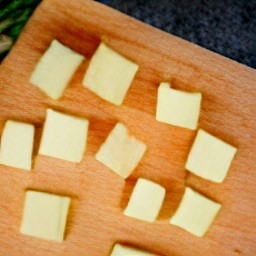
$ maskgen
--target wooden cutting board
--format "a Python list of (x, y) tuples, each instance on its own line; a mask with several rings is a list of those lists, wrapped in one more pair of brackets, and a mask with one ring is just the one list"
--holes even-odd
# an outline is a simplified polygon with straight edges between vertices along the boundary
[[(256, 90), (256, 71), (185, 41), (151, 27), (95, 2), (87, 0), (44, 0), (26, 26), (20, 38), (0, 67), (0, 129), (8, 118), (34, 123), (37, 129), (34, 166), (31, 172), (0, 165), (0, 256), (60, 256), (108, 256), (115, 242), (132, 245), (161, 255), (176, 256), (229, 256), (233, 255), (256, 256)], [(161, 81), (171, 82), (174, 88), (202, 92), (203, 100), (200, 118), (200, 127), (237, 147), (238, 152), (226, 179), (222, 184), (216, 184), (202, 179), (186, 172), (184, 166), (196, 132), (157, 122), (155, 116), (157, 89)], [(88, 62), (98, 45), (101, 40), (140, 65), (139, 71), (122, 106), (118, 107), (104, 101), (82, 86), (82, 81)], [(32, 189), (69, 196), (73, 199), (66, 232), (66, 240), (62, 243), (51, 242), (22, 235), (19, 231), (22, 215), (25, 190)], [(88, 118), (90, 122), (88, 145), (82, 163), (76, 164), (48, 157), (36, 156), (47, 107), (68, 113)], [(54, 38), (87, 57), (77, 72), (59, 101), (51, 100), (35, 86), (29, 83), (29, 78), (36, 63)], [(149, 149), (145, 156), (130, 178), (125, 181), (94, 159), (94, 155), (117, 121), (123, 122), (135, 136), (144, 141)], [(223, 208), (205, 237), (198, 238), (179, 228), (169, 224), (169, 220), (177, 207), (184, 191), (186, 184), (210, 198), (223, 204)], [(136, 180), (140, 176), (157, 182), (165, 187), (168, 192), (158, 221), (149, 223), (126, 217), (122, 213), (127, 203)]]

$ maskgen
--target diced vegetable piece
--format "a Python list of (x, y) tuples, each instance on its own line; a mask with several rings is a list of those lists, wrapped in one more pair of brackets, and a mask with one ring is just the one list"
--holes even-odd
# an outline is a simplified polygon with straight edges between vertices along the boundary
[(32, 164), (32, 155), (35, 129), (33, 125), (21, 122), (14, 121), (12, 120), (8, 120), (5, 125), (3, 131), (1, 142), (0, 159), (0, 163), (6, 165), (17, 168), (20, 168), (26, 170), (31, 170)]
[(202, 237), (206, 233), (213, 221), (220, 209), (221, 205), (207, 198), (191, 189), (191, 188), (187, 187), (179, 207), (176, 212), (174, 216), (171, 218), (170, 223), (180, 227), (197, 236)]
[(113, 249), (111, 256), (153, 256), (155, 255), (144, 251), (142, 251), (138, 249), (126, 246), (120, 245), (121, 244), (116, 244)]
[(24, 207), (22, 224), (20, 230), (23, 234), (44, 239), (56, 241), (64, 241), (64, 236), (65, 230), (67, 217), (70, 203), (70, 198), (41, 192), (31, 191), (27, 191), (26, 194), (25, 206)]
[(222, 182), (226, 176), (229, 168), (237, 150), (236, 148), (228, 144), (213, 136), (202, 130), (199, 130), (196, 138), (190, 152), (186, 165), (186, 169), (195, 174), (205, 179), (210, 180), (216, 182)]
[(50, 97), (54, 99), (58, 99), (62, 94), (65, 88), (71, 79), (74, 73), (85, 57), (79, 54), (58, 42), (57, 40), (53, 40), (50, 46), (41, 58), (37, 64), (35, 68), (31, 77), (30, 82), (37, 86), (42, 90)]
[(117, 174), (126, 179), (136, 167), (143, 156), (146, 150), (146, 145), (140, 141), (133, 137), (129, 135), (126, 127), (122, 124), (118, 123), (111, 132), (104, 143), (101, 146), (99, 150), (96, 155), (96, 159), (104, 164)]
[(88, 88), (102, 98), (116, 105), (121, 105), (127, 92), (138, 69), (138, 65), (124, 57), (110, 48), (105, 44), (101, 43), (98, 48), (91, 60), (83, 81), (84, 86)]
[(41, 142), (39, 152), (39, 154), (47, 156), (55, 157), (61, 159), (73, 162), (80, 162), (83, 156), (86, 147), (86, 143), (88, 128), (89, 123), (88, 120), (69, 115), (63, 114), (50, 109), (48, 109)]
[(200, 112), (201, 100), (202, 96), (201, 93), (193, 93), (176, 90), (171, 88), (169, 83), (161, 83), (158, 90), (158, 98), (157, 103), (156, 120), (169, 124), (195, 130), (197, 127)]
[(160, 185), (146, 179), (140, 178), (137, 182), (133, 191), (127, 207), (124, 212), (125, 215), (128, 216), (143, 220), (152, 222), (155, 221), (160, 211), (165, 195), (165, 189)]

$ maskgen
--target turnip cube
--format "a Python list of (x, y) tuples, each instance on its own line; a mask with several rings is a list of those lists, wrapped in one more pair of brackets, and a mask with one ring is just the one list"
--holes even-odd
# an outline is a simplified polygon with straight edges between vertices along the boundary
[(67, 216), (68, 212), (70, 203), (70, 198), (41, 192), (31, 191), (26, 191), (26, 197), (25, 204), (23, 212), (23, 218), (20, 231), (24, 234), (27, 235), (44, 239), (56, 241), (64, 241), (64, 235), (65, 231)]
[(203, 130), (199, 130), (196, 138), (189, 154), (188, 159), (186, 165), (186, 169), (195, 174), (205, 179), (210, 180), (216, 182), (222, 182), (226, 176), (229, 168), (237, 150), (236, 148), (209, 134)]
[(161, 83), (158, 90), (158, 98), (157, 103), (156, 120), (169, 124), (186, 128), (193, 130), (195, 130), (197, 127), (200, 111), (201, 100), (202, 96), (201, 93), (193, 93), (181, 91), (170, 88), (170, 85), (167, 83)]
[(34, 137), (35, 130), (33, 125), (31, 124), (10, 120), (6, 122), (4, 127), (1, 142), (0, 159), (0, 163), (6, 165), (13, 167), (20, 168), (26, 170), (31, 170), (32, 164), (32, 153), (33, 149)]
[(71, 79), (74, 73), (85, 57), (79, 54), (58, 42), (57, 40), (53, 40), (50, 46), (41, 58), (37, 64), (35, 68), (31, 77), (30, 82), (37, 86), (42, 90), (49, 96), (54, 99), (58, 99), (62, 94), (65, 88)]
[(127, 92), (138, 69), (138, 65), (124, 57), (110, 48), (105, 44), (101, 43), (93, 56), (91, 60), (83, 81), (84, 86), (88, 88), (102, 98), (116, 105), (121, 105)]
[(170, 223), (180, 227), (197, 236), (202, 237), (206, 233), (213, 221), (220, 209), (221, 205), (207, 198), (191, 189), (187, 187), (179, 207), (176, 212), (174, 216), (171, 218)]
[(86, 142), (89, 122), (85, 119), (57, 112), (53, 110), (48, 109), (41, 142), (39, 150), (39, 154), (53, 157), (73, 162), (80, 162), (83, 156), (86, 146)]
[(154, 254), (153, 254), (130, 247), (121, 245), (120, 244), (116, 244), (113, 249), (111, 256), (154, 256)]
[(127, 206), (124, 212), (125, 215), (139, 219), (151, 222), (155, 221), (160, 211), (165, 195), (165, 189), (160, 185), (146, 179), (140, 178), (137, 182), (133, 191), (131, 197)]
[(126, 179), (136, 167), (143, 156), (146, 150), (146, 145), (140, 141), (128, 134), (127, 128), (122, 124), (118, 123), (111, 132), (104, 143), (101, 146), (99, 150), (96, 155), (96, 159), (104, 164), (117, 174)]

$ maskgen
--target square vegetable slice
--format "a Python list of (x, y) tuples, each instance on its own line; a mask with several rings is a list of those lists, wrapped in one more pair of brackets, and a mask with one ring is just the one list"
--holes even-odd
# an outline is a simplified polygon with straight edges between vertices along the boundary
[(132, 136), (129, 135), (126, 127), (122, 123), (117, 123), (113, 130), (111, 131), (106, 140), (101, 146), (99, 150), (96, 155), (96, 159), (104, 164), (117, 174), (124, 178), (128, 177), (138, 164), (143, 156), (146, 150), (146, 145)]
[(165, 189), (160, 185), (146, 179), (140, 178), (137, 182), (135, 186), (128, 204), (124, 212), (125, 215), (139, 219), (151, 222), (155, 221), (160, 211), (165, 195)]
[(70, 203), (70, 198), (41, 192), (33, 191), (27, 191), (23, 213), (23, 217), (20, 232), (27, 235), (44, 239), (56, 241), (63, 241), (66, 224), (67, 217)]
[(152, 254), (138, 249), (126, 246), (120, 245), (121, 244), (116, 244), (113, 249), (111, 256), (157, 256), (154, 254)]
[(39, 154), (47, 156), (55, 157), (61, 159), (73, 162), (80, 162), (86, 147), (86, 142), (89, 122), (85, 119), (57, 112), (53, 110), (48, 109), (42, 137), (39, 150)]
[(34, 140), (34, 136), (35, 130), (34, 125), (21, 122), (14, 121), (12, 120), (8, 120), (5, 125), (3, 131), (1, 142), (0, 157), (0, 163), (7, 165), (12, 167), (19, 168), (26, 170), (31, 170), (32, 164), (32, 155)]
[(216, 182), (222, 182), (226, 176), (229, 168), (237, 150), (236, 148), (211, 135), (203, 130), (199, 130), (190, 152), (188, 158), (186, 165), (186, 169), (195, 174), (205, 179), (210, 180)]
[(53, 40), (50, 46), (41, 58), (37, 64), (30, 79), (30, 82), (37, 86), (42, 90), (50, 97), (54, 99), (58, 99), (62, 94), (65, 88), (69, 82), (73, 75), (76, 70), (83, 60), (85, 58), (79, 54), (58, 42), (57, 40)]
[(187, 187), (184, 195), (178, 209), (173, 217), (171, 218), (170, 223), (180, 227), (197, 236), (202, 237), (206, 233), (213, 221), (220, 209), (221, 205), (207, 198), (191, 189), (191, 188)]
[(110, 48), (105, 44), (101, 43), (93, 56), (91, 60), (83, 81), (84, 86), (88, 88), (102, 98), (116, 105), (121, 105), (127, 92), (138, 69), (138, 65), (124, 57)]
[(156, 120), (169, 124), (186, 128), (194, 130), (197, 128), (200, 111), (201, 101), (202, 95), (200, 92), (194, 93), (186, 92), (177, 90), (170, 88), (170, 83), (161, 83), (158, 90), (158, 94), (156, 116)]

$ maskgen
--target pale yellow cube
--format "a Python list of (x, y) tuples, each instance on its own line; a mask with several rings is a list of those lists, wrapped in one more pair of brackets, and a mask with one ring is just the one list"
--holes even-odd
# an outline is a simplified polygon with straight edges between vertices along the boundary
[(42, 155), (49, 156), (73, 162), (80, 162), (83, 156), (83, 154), (86, 148), (86, 144), (89, 121), (85, 119), (65, 114), (48, 109), (42, 137), (39, 150), (39, 154)]
[(109, 47), (105, 43), (101, 43), (93, 56), (91, 60), (83, 81), (84, 86), (88, 88), (96, 94), (102, 98), (116, 105), (121, 105), (138, 69), (138, 65), (124, 57)]
[(32, 166), (32, 158), (34, 139), (35, 127), (31, 124), (9, 120), (8, 120), (5, 125), (3, 131), (1, 140), (0, 157), (0, 163), (9, 166), (26, 170), (31, 170)]
[(101, 146), (99, 150), (96, 155), (96, 159), (104, 164), (117, 174), (124, 178), (128, 177), (138, 164), (143, 156), (146, 150), (146, 145), (129, 134), (127, 128), (123, 124), (119, 123), (116, 125), (108, 136), (106, 140)]
[(161, 83), (158, 90), (158, 94), (156, 116), (156, 120), (169, 124), (190, 129), (195, 130), (198, 125), (202, 95), (200, 92), (194, 93), (176, 90), (171, 88), (169, 83)]
[(222, 182), (226, 176), (237, 150), (236, 148), (228, 144), (217, 138), (202, 130), (199, 130), (190, 152), (188, 158), (186, 165), (186, 169), (195, 174), (205, 179), (216, 182)]
[(178, 226), (195, 235), (195, 236), (202, 237), (207, 231), (221, 208), (221, 205), (209, 199), (188, 187), (187, 186), (185, 193), (179, 206), (176, 212), (169, 222), (172, 224)]
[(128, 204), (124, 212), (125, 215), (131, 217), (151, 222), (155, 221), (159, 213), (162, 206), (165, 195), (165, 189), (160, 185), (146, 179), (140, 178), (137, 182), (135, 186)]
[(53, 40), (50, 46), (41, 58), (37, 64), (34, 70), (30, 79), (30, 82), (37, 86), (42, 90), (50, 97), (54, 99), (58, 99), (62, 94), (65, 88), (71, 79), (74, 73), (78, 67), (82, 62), (84, 58), (83, 56), (79, 54), (58, 42), (57, 40)]
[(116, 244), (113, 249), (111, 256), (157, 256), (154, 254), (152, 254), (138, 249), (126, 246), (120, 245), (121, 244)]
[(27, 235), (39, 238), (56, 241), (64, 241), (64, 236), (67, 218), (68, 213), (70, 204), (70, 198), (41, 192), (33, 191), (27, 191), (23, 213), (23, 217), (20, 232)]

